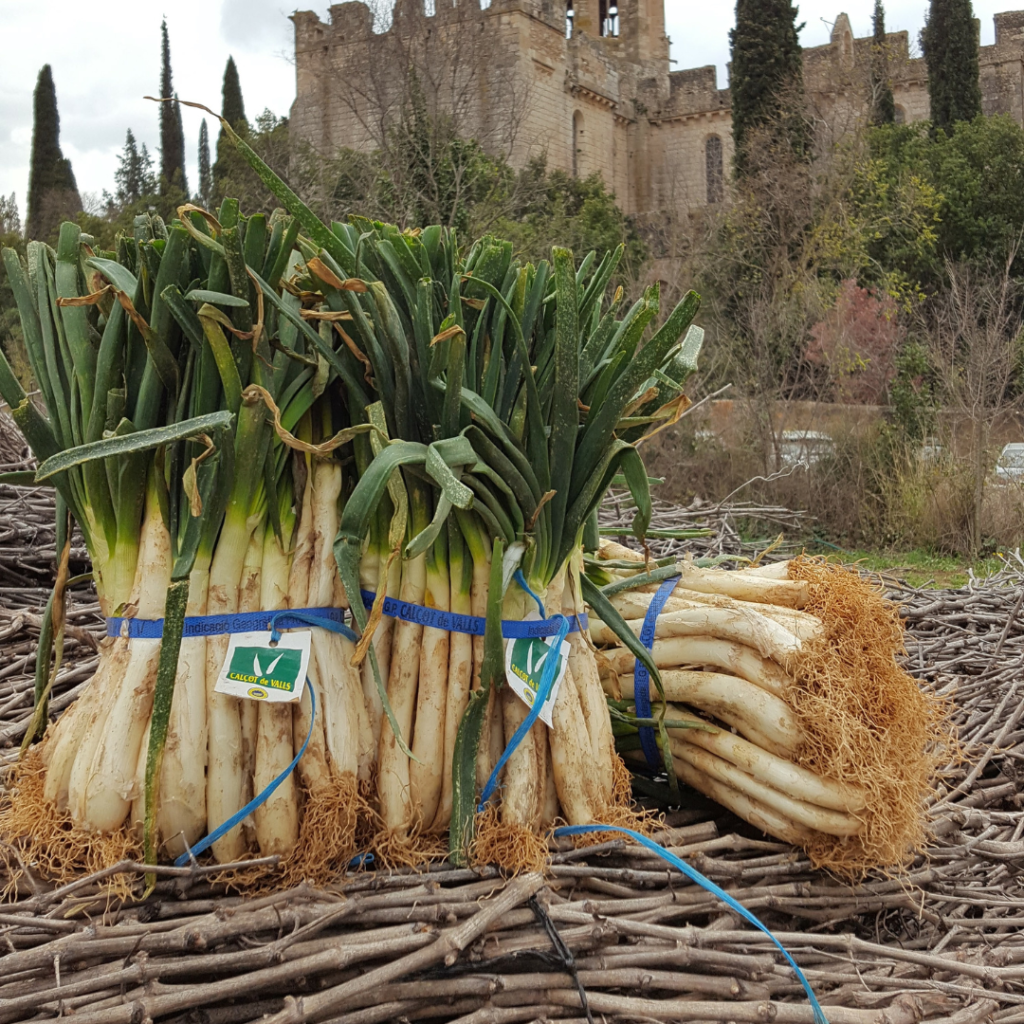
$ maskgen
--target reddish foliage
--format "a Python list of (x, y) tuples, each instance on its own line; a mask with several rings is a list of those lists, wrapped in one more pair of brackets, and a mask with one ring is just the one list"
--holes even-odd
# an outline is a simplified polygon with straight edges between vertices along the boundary
[(835, 389), (836, 400), (853, 404), (882, 404), (896, 369), (896, 357), (903, 333), (897, 321), (895, 301), (886, 296), (879, 298), (871, 291), (861, 287), (852, 278), (843, 281), (835, 304), (825, 319), (814, 326), (806, 355), (811, 362), (828, 367)]

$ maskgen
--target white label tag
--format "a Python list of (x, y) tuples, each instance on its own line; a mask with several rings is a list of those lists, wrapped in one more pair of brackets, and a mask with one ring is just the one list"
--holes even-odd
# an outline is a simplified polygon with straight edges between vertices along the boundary
[(308, 669), (311, 645), (311, 631), (299, 631), (284, 633), (276, 645), (271, 646), (270, 633), (263, 631), (231, 634), (226, 658), (217, 679), (215, 692), (237, 697), (267, 702), (295, 702), (301, 698)]
[(557, 637), (543, 638), (520, 638), (509, 640), (506, 645), (506, 678), (511, 688), (532, 709), (540, 687), (542, 675), (550, 657), (558, 660), (555, 677), (548, 698), (540, 709), (539, 717), (548, 727), (552, 727), (552, 710), (566, 673), (570, 648), (569, 643), (563, 640), (557, 652), (554, 647)]

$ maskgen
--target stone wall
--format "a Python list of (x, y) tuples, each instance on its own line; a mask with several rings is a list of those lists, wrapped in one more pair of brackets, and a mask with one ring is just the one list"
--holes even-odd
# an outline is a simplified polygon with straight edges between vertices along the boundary
[[(581, 176), (600, 173), (626, 212), (651, 218), (684, 215), (721, 199), (733, 154), (729, 90), (719, 89), (714, 66), (670, 72), (668, 40), (664, 32), (664, 0), (620, 0), (616, 22), (601, 18), (611, 0), (574, 0), (571, 36), (567, 31), (566, 0), (494, 0), (483, 10), (476, 1), (437, 0), (429, 16), (422, 0), (398, 0), (389, 30), (375, 34), (371, 9), (357, 0), (331, 6), (326, 24), (310, 11), (294, 13), (297, 89), (291, 120), (294, 141), (305, 141), (327, 155), (346, 147), (361, 151), (375, 150), (409, 94), (407, 69), (412, 68), (428, 108), (452, 114), (463, 136), (474, 137), (493, 155), (507, 157), (516, 168), (541, 155), (550, 167)], [(837, 18), (829, 44), (804, 51), (806, 88), (820, 123), (837, 136), (862, 124), (866, 114), (872, 39), (854, 39), (847, 15)], [(1024, 10), (995, 15), (996, 43), (980, 49), (984, 112), (1009, 114), (1024, 125)], [(927, 73), (922, 58), (911, 59), (907, 32), (890, 34), (887, 47), (899, 120), (917, 121), (928, 117)]]

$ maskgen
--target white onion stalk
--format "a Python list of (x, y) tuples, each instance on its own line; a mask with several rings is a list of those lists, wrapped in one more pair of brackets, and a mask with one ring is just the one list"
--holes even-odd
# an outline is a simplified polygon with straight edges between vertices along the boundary
[[(803, 641), (813, 639), (821, 634), (822, 624), (817, 618), (807, 613), (786, 607), (742, 601), (727, 596), (690, 591), (681, 593), (677, 592), (663, 605), (662, 616), (693, 610), (705, 606), (733, 610), (740, 613), (748, 613), (770, 619)], [(645, 616), (655, 594), (646, 590), (632, 590), (615, 595), (612, 599), (613, 606), (626, 618)]]
[[(239, 613), (257, 612), (261, 610), (262, 568), (264, 541), (264, 530), (257, 528), (249, 540), (239, 588)], [(258, 717), (258, 705), (256, 701), (242, 698), (239, 702), (239, 714), (241, 737), (242, 806), (247, 805), (254, 797), (253, 780), (257, 739)], [(254, 821), (250, 816), (241, 822), (246, 848), (251, 847), (255, 840)]]
[[(362, 686), (358, 671), (352, 664), (353, 645), (336, 634), (316, 628), (312, 629), (312, 652), (323, 700), (324, 732), (335, 777), (360, 775), (360, 733), (368, 739), (369, 724), (363, 705)], [(332, 607), (336, 599), (337, 569), (333, 553), (333, 542), (338, 530), (338, 501), (343, 480), (339, 462), (315, 462), (312, 495), (312, 515), (314, 539), (314, 552), (308, 599), (312, 607)], [(366, 765), (361, 775), (368, 777), (371, 765)]]
[[(669, 729), (673, 752), (677, 754), (680, 743), (699, 747), (732, 764), (742, 771), (768, 786), (793, 798), (822, 808), (852, 814), (862, 812), (868, 804), (869, 794), (863, 788), (823, 778), (808, 770), (773, 754), (726, 730), (719, 730), (713, 733), (695, 729)], [(667, 715), (672, 719), (704, 724), (701, 720), (676, 707), (670, 707)]]
[(548, 732), (554, 781), (562, 814), (570, 824), (588, 824), (595, 821), (596, 808), (593, 798), (593, 782), (591, 778), (591, 758), (589, 738), (583, 725), (582, 710), (571, 669), (567, 668), (564, 680), (554, 704), (552, 718), (553, 728)]
[[(172, 857), (184, 852), (186, 841), (191, 847), (203, 834), (206, 827), (206, 765), (207, 761), (206, 684), (206, 636), (182, 638), (167, 735), (158, 785), (157, 828), (166, 852)], [(192, 570), (186, 617), (206, 615), (209, 576), (209, 564)]]
[[(360, 669), (353, 664), (356, 645), (346, 638), (336, 634), (331, 634), (334, 656), (342, 664), (348, 713), (355, 724), (355, 732), (357, 747), (357, 777), (360, 782), (370, 782), (376, 767), (379, 744), (374, 742), (370, 716), (362, 689)], [(333, 583), (333, 607), (349, 611), (349, 602), (332, 553), (331, 568)]]
[[(254, 792), (259, 794), (287, 768), (294, 756), (292, 725), (292, 705), (287, 703), (260, 703), (257, 710), (258, 716), (253, 785)], [(262, 856), (286, 855), (293, 850), (299, 836), (298, 799), (294, 775), (290, 773), (266, 802), (256, 809), (254, 816), (256, 840)], [(276, 537), (271, 526), (265, 530), (260, 601), (261, 609), (271, 613), (288, 608), (289, 554)], [(291, 524), (284, 514), (282, 518), (286, 542), (290, 539)], [(298, 684), (304, 688), (305, 680), (300, 680)]]
[[(793, 679), (776, 663), (763, 657), (751, 648), (742, 644), (707, 636), (675, 637), (655, 641), (651, 652), (658, 669), (707, 666), (744, 679), (784, 700)], [(626, 647), (601, 650), (609, 669), (617, 676), (632, 671), (635, 665), (635, 657)]]
[[(452, 770), (455, 744), (459, 725), (468, 704), (473, 674), (473, 637), (468, 633), (453, 632), (449, 638), (449, 657), (443, 743), (442, 788), (438, 806), (431, 831), (444, 832), (449, 827), (452, 811)], [(450, 534), (449, 561), (450, 591), (450, 608), (453, 614), (468, 616), (473, 614), (471, 594), (473, 563), (456, 528)]]
[[(794, 714), (783, 701), (757, 686), (739, 678), (717, 673), (680, 670), (668, 670), (660, 673), (666, 699), (690, 705), (722, 721), (759, 746), (783, 757), (793, 757), (803, 740), (803, 732)], [(632, 674), (620, 676), (621, 691), (626, 700), (634, 697), (634, 678)], [(650, 686), (652, 701), (661, 700), (652, 682)]]
[[(806, 847), (815, 839), (816, 834), (813, 830), (797, 824), (782, 814), (739, 791), (710, 777), (697, 769), (684, 759), (673, 757), (673, 764), (677, 778), (769, 835), (793, 844)], [(644, 758), (641, 752), (627, 754), (630, 760), (643, 762)]]
[[(227, 636), (208, 637), (206, 667), (208, 730), (207, 805), (208, 831), (216, 829), (243, 807), (246, 782), (243, 773), (243, 746), (241, 718), (238, 698), (215, 692), (216, 680), (226, 658), (229, 640)], [(243, 568), (251, 535), (259, 523), (241, 515), (235, 508), (228, 509), (211, 566), (208, 599), (208, 615), (237, 614)], [(213, 853), (219, 864), (240, 860), (247, 851), (242, 827), (237, 826), (213, 844)]]
[[(613, 803), (617, 757), (610, 715), (593, 649), (584, 634), (577, 631), (569, 634), (569, 667), (578, 691), (586, 732), (590, 743), (596, 798), (599, 806), (609, 806)], [(582, 568), (582, 555), (573, 556), (562, 598), (562, 612), (577, 626), (584, 608), (578, 606), (575, 595), (579, 593), (579, 574)]]
[[(59, 807), (65, 803), (74, 822), (84, 821), (86, 789), (90, 779), (93, 759), (112, 709), (114, 697), (121, 685), (130, 659), (130, 641), (124, 638), (115, 638), (107, 659), (102, 659), (89, 687), (91, 698), (83, 715), (80, 735), (77, 729), (66, 734), (62, 746), (68, 745), (68, 756), (61, 749), (55, 752), (52, 761), (52, 780), (48, 778), (45, 792)], [(66, 798), (64, 794), (63, 774), (69, 758), (72, 762), (68, 772)]]
[[(303, 687), (302, 697), (293, 710), (293, 750), (300, 750), (309, 736), (309, 742), (305, 753), (297, 767), (300, 780), (311, 795), (322, 792), (331, 786), (330, 768), (328, 764), (324, 729), (323, 692), (316, 675), (316, 667), (311, 658), (309, 669), (309, 682), (316, 692), (318, 713), (312, 718), (312, 704), (307, 687)], [(315, 543), (312, 502), (312, 469), (307, 456), (307, 473), (292, 562), (288, 580), (289, 601), (294, 608), (309, 607), (309, 590)]]
[[(751, 612), (705, 606), (696, 606), (691, 609), (663, 614), (658, 618), (655, 629), (655, 638), (710, 635), (717, 638), (736, 642), (753, 648), (761, 654), (784, 667), (800, 654), (803, 643), (791, 632), (765, 616)], [(614, 645), (619, 643), (617, 634), (602, 621), (591, 618), (591, 632), (594, 642), (600, 645)], [(641, 633), (643, 619), (629, 619), (626, 623), (637, 636)]]
[(810, 595), (810, 585), (804, 581), (778, 580), (756, 575), (742, 575), (735, 572), (704, 569), (688, 563), (682, 563), (676, 566), (682, 578), (677, 587), (686, 590), (728, 596), (740, 601), (783, 606), (798, 609), (806, 605)]
[[(413, 825), (413, 811), (410, 788), (410, 763), (408, 755), (403, 751), (389, 721), (385, 721), (382, 726), (379, 754), (378, 787), (381, 815), (386, 828), (392, 832), (403, 833)], [(412, 731), (420, 662), (420, 648), (423, 626), (403, 620), (395, 623), (390, 670), (387, 687), (388, 698), (403, 739), (407, 743)], [(426, 556), (421, 554), (403, 563), (400, 597), (402, 601), (418, 605), (422, 603), (426, 587)]]
[(787, 580), (790, 578), (790, 561), (781, 561), (783, 562), (769, 563), (764, 565), (747, 567), (738, 571), (745, 576), (766, 578), (764, 579)]
[[(421, 637), (419, 674), (411, 749), (416, 759), (410, 762), (411, 801), (419, 821), (427, 828), (434, 822), (441, 796), (445, 752), (444, 737), (451, 635), (447, 630), (425, 627)], [(426, 554), (426, 586), (423, 603), (426, 607), (450, 611), (450, 587), (446, 538), (443, 532), (441, 538)]]
[[(111, 690), (111, 706), (86, 772), (76, 823), (88, 831), (112, 832), (123, 824), (130, 811), (139, 753), (149, 720), (160, 650), (160, 639), (137, 639), (131, 640), (127, 668), (118, 686)], [(146, 509), (141, 532), (134, 604), (138, 618), (155, 619), (162, 617), (171, 571), (171, 540), (163, 515), (158, 489), (162, 482), (156, 481), (154, 472), (147, 489)]]
[[(397, 558), (389, 560), (390, 553), (387, 549), (386, 543), (382, 544), (371, 534), (369, 545), (360, 562), (360, 583), (368, 592), (376, 594), (381, 583), (381, 573), (387, 566), (386, 593), (388, 597), (397, 598), (400, 592), (401, 576), (401, 561)], [(382, 701), (370, 659), (367, 655), (362, 662), (361, 669), (364, 704), (370, 725), (372, 746), (375, 760), (379, 744), (384, 713)], [(393, 617), (383, 614), (374, 633), (372, 644), (381, 678), (385, 682), (389, 677), (391, 650), (395, 621)]]
[(852, 815), (803, 802), (777, 790), (745, 772), (730, 762), (683, 740), (671, 743), (674, 762), (682, 760), (704, 775), (753, 799), (800, 826), (828, 834), (842, 837), (854, 835), (861, 831), (863, 822)]
[[(538, 719), (512, 752), (504, 768), (504, 782), (501, 801), (501, 816), (503, 824), (533, 829), (540, 818), (544, 788), (542, 772), (545, 763), (543, 750), (546, 745), (546, 726)], [(506, 684), (497, 697), (497, 710), (503, 725), (503, 741), (506, 746), (526, 719), (530, 710), (522, 699)], [(525, 618), (527, 596), (518, 585), (509, 588), (503, 603), (502, 618), (515, 621)]]
[(49, 730), (41, 752), (46, 770), (44, 781), (44, 798), (62, 812), (68, 809), (70, 780), (76, 757), (82, 749), (93, 726), (105, 680), (109, 678), (116, 644), (123, 645), (126, 652), (128, 642), (117, 639), (105, 638), (101, 644), (101, 655), (97, 670), (82, 695), (63, 713)]

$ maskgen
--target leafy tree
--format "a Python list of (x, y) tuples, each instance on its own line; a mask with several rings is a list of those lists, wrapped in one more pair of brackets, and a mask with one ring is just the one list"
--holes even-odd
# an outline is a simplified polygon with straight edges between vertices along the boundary
[(489, 204), (484, 203), (470, 211), (473, 235), (482, 227), (512, 241), (523, 256), (530, 260), (550, 259), (552, 245), (566, 245), (580, 256), (593, 249), (602, 254), (625, 242), (626, 251), (619, 275), (627, 279), (637, 278), (647, 254), (647, 249), (636, 227), (617, 205), (615, 195), (607, 189), (598, 173), (581, 180), (561, 171), (548, 172), (543, 159), (531, 162), (511, 183), (511, 207), (493, 222), (488, 222)]
[(161, 23), (161, 98), (175, 97), (173, 103), (164, 102), (160, 106), (161, 163), (161, 175), (160, 186), (161, 194), (166, 194), (171, 188), (188, 194), (185, 167), (185, 147), (180, 106), (173, 91), (169, 39), (166, 20)]
[[(919, 276), (932, 294), (944, 288), (944, 271), (940, 261), (968, 262), (979, 266), (1002, 265), (1024, 231), (1024, 129), (1006, 114), (955, 123), (948, 132), (930, 134), (925, 124), (884, 126), (873, 130), (869, 136), (871, 152), (886, 187), (892, 189), (913, 180), (939, 197), (933, 228), (936, 255)], [(1024, 275), (1024, 261), (1018, 256), (1012, 267), (1014, 277)], [(905, 240), (913, 247), (914, 238)]]
[(798, 153), (804, 153), (808, 143), (807, 127), (802, 112), (803, 83), (802, 78), (802, 51), (797, 37), (802, 26), (796, 24), (797, 9), (787, 0), (736, 0), (736, 27), (730, 33), (732, 59), (730, 88), (737, 171), (744, 173), (748, 163), (748, 144), (752, 133), (767, 130), (788, 144)]
[(871, 89), (871, 121), (876, 125), (895, 123), (895, 102), (887, 67), (888, 47), (885, 25), (885, 14), (882, 0), (876, 0), (873, 18), (873, 39), (870, 81)]
[(63, 156), (59, 140), (59, 117), (51, 67), (47, 63), (40, 71), (34, 96), (34, 121), (26, 229), (29, 238), (53, 240), (62, 220), (79, 212), (81, 208), (81, 200), (70, 161)]
[(978, 42), (971, 0), (931, 0), (929, 14), (920, 38), (927, 66), (932, 125), (936, 128), (947, 129), (958, 121), (971, 121), (981, 113)]
[(114, 199), (117, 205), (122, 208), (136, 203), (145, 196), (150, 196), (156, 192), (156, 183), (153, 171), (153, 162), (144, 143), (139, 150), (132, 130), (128, 129), (124, 148), (119, 156), (119, 165), (114, 175), (116, 187)]
[(199, 205), (206, 207), (211, 203), (213, 190), (207, 122), (205, 118), (201, 122), (199, 138), (198, 170), (199, 176), (199, 190), (197, 196)]

